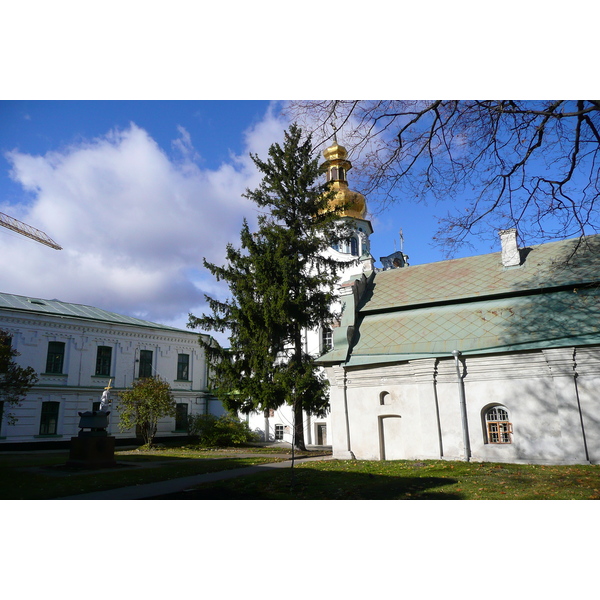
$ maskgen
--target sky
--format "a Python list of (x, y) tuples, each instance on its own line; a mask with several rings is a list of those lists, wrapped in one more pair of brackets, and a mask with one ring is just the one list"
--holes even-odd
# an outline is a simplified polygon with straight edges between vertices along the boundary
[[(63, 248), (57, 251), (4, 228), (0, 228), (0, 292), (85, 304), (185, 329), (189, 313), (199, 315), (208, 311), (203, 294), (224, 299), (227, 292), (203, 266), (203, 259), (223, 265), (227, 243), (238, 245), (243, 217), (253, 224), (257, 214), (255, 205), (241, 195), (259, 184), (261, 177), (250, 158), (250, 152), (265, 159), (270, 144), (282, 141), (287, 122), (281, 111), (285, 103), (272, 101), (125, 101), (17, 100), (0, 102), (0, 211), (46, 233)], [(375, 205), (369, 216), (375, 232), (371, 237), (372, 253), (380, 267), (379, 258), (400, 249), (400, 229), (403, 233), (403, 249), (412, 265), (445, 258), (430, 242), (437, 224), (431, 207), (404, 200), (380, 214)], [(352, 171), (347, 175), (352, 189)]]

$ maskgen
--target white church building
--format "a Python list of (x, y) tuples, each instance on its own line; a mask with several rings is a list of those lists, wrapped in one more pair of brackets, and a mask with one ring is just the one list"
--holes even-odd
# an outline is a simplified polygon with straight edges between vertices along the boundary
[(501, 231), (501, 252), (361, 274), (342, 287), (345, 308), (340, 326), (335, 331), (333, 349), (316, 361), (325, 366), (331, 386), (331, 441), (334, 457), (375, 460), (404, 459), (442, 459), (545, 464), (600, 464), (600, 235), (519, 248), (516, 230)]
[[(306, 333), (306, 347), (325, 370), (330, 384), (330, 414), (321, 420), (305, 415), (305, 436), (308, 444), (323, 441), (332, 447), (334, 458), (368, 460), (439, 459), (551, 464), (600, 463), (600, 235), (519, 248), (516, 230), (500, 231), (500, 252), (408, 267), (407, 257), (401, 251), (380, 259), (382, 268), (376, 268), (370, 249), (371, 224), (366, 218), (366, 198), (348, 188), (346, 175), (351, 166), (345, 149), (336, 142), (324, 151), (324, 169), (337, 192), (335, 201), (346, 207), (341, 219), (355, 230), (347, 242), (328, 251), (341, 259), (351, 256), (360, 260), (339, 279), (341, 321)], [(291, 408), (283, 407), (267, 418), (269, 437), (291, 441)]]
[(9, 333), (12, 348), (21, 354), (14, 359), (22, 367), (30, 366), (37, 372), (39, 381), (27, 394), (21, 405), (16, 408), (0, 405), (0, 415), (9, 411), (18, 418), (14, 425), (6, 418), (0, 419), (0, 446), (20, 442), (36, 443), (68, 441), (79, 433), (79, 413), (99, 408), (101, 396), (105, 388), (112, 385), (108, 433), (118, 439), (136, 438), (135, 430), (120, 432), (118, 425), (118, 392), (130, 388), (136, 379), (157, 374), (169, 382), (176, 404), (176, 417), (163, 419), (159, 423), (157, 438), (187, 435), (187, 419), (190, 414), (221, 414), (225, 412), (220, 402), (209, 393), (207, 365), (204, 352), (198, 341), (198, 333), (174, 328), (80, 304), (0, 293), (0, 328)]

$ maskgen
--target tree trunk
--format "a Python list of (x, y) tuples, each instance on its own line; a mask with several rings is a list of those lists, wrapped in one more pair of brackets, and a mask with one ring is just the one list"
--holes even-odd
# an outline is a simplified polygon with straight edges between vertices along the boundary
[(302, 451), (306, 451), (306, 448), (304, 439), (303, 416), (301, 397), (295, 398), (293, 410), (294, 414), (294, 445), (297, 450)]
[(263, 436), (264, 442), (269, 442), (269, 409), (265, 409), (263, 414), (264, 418), (264, 434)]
[[(293, 403), (294, 423), (294, 436), (293, 443), (295, 448), (301, 451), (306, 451), (306, 448), (304, 440), (303, 417), (303, 406), (302, 402), (303, 394), (297, 390), (296, 391)], [(302, 333), (300, 328), (296, 326), (296, 329), (294, 339), (294, 353), (293, 360), (299, 365), (301, 365), (302, 359)]]

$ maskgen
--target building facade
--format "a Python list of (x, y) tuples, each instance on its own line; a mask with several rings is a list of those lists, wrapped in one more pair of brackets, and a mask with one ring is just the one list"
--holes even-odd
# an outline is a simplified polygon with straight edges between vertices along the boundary
[(492, 254), (361, 274), (342, 286), (345, 316), (334, 334), (334, 348), (318, 361), (326, 367), (331, 386), (331, 440), (335, 457), (375, 460), (396, 459), (445, 459), (552, 464), (600, 463), (600, 306), (600, 235), (519, 249), (515, 230), (501, 231), (502, 251)]
[(0, 406), (5, 417), (10, 410), (18, 420), (12, 426), (7, 418), (1, 419), (0, 444), (67, 440), (79, 433), (79, 412), (98, 409), (103, 391), (110, 385), (111, 400), (108, 433), (118, 438), (131, 438), (136, 436), (135, 430), (120, 432), (118, 425), (118, 392), (130, 388), (136, 379), (158, 374), (170, 384), (177, 406), (177, 417), (160, 420), (157, 437), (187, 435), (187, 419), (190, 414), (224, 414), (223, 406), (208, 392), (208, 374), (204, 351), (198, 342), (198, 334), (102, 310), (94, 307), (1, 293), (0, 298), (0, 329), (9, 332), (12, 347), (21, 354), (15, 360), (21, 367), (32, 366), (40, 378), (19, 407)]

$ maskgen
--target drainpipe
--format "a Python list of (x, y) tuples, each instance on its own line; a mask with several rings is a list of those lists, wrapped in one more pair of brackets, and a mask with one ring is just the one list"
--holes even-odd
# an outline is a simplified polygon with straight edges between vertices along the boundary
[(348, 408), (347, 395), (347, 374), (344, 368), (343, 375), (343, 395), (345, 418), (346, 431), (347, 449), (347, 454), (353, 461), (355, 458), (354, 454), (351, 449), (350, 432), (350, 428)]
[(470, 448), (466, 404), (463, 375), (461, 373), (460, 365), (459, 361), (460, 351), (455, 350), (451, 353), (454, 356), (456, 369), (458, 378), (460, 403), (462, 424), (465, 460), (469, 462), (471, 453)]

